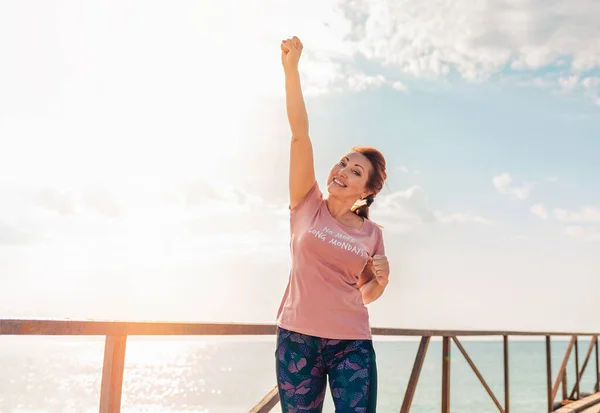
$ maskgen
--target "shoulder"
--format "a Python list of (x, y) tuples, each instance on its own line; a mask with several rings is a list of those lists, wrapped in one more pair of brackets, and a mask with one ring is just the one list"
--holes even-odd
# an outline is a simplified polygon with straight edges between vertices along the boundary
[(374, 255), (385, 255), (385, 245), (382, 226), (368, 219), (365, 222), (365, 226), (368, 226), (366, 230), (371, 241), (373, 246)]
[(375, 222), (370, 219), (365, 219), (365, 223), (364, 224), (368, 231), (374, 235), (374, 236), (381, 237), (383, 236), (383, 226)]

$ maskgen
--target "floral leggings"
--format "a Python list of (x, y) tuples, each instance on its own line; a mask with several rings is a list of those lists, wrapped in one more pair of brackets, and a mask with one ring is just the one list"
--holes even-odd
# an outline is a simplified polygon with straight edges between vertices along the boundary
[(336, 413), (376, 413), (377, 378), (376, 359), (371, 340), (340, 340), (326, 339), (302, 334), (279, 328), (277, 340), (276, 357), (276, 371), (282, 413), (318, 413), (322, 411), (328, 375)]

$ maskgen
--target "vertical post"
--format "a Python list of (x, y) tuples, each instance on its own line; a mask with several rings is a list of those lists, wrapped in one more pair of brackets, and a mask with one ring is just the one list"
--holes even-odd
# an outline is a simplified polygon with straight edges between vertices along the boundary
[(120, 413), (123, 376), (126, 345), (126, 340), (127, 336), (106, 336), (105, 348), (100, 401), (99, 413)]
[(596, 387), (593, 392), (600, 392), (600, 361), (598, 358), (598, 336), (594, 336), (596, 343)]
[(442, 390), (441, 413), (450, 413), (450, 337), (444, 335), (443, 339), (442, 360)]
[(551, 338), (548, 334), (546, 337), (546, 352), (547, 374), (547, 394), (548, 412), (553, 412), (553, 403), (554, 403), (552, 395), (552, 380), (551, 357)]
[(411, 374), (400, 411), (400, 413), (408, 413), (410, 409), (424, 361), (427, 350), (430, 340), (431, 336), (423, 336), (420, 343)]
[(503, 338), (504, 368), (504, 391), (505, 395), (504, 406), (505, 413), (510, 413), (510, 396), (509, 387), (510, 389), (509, 380), (509, 369), (508, 346), (508, 336), (504, 334)]
[(567, 385), (568, 387), (567, 380), (567, 372), (566, 369), (562, 377), (562, 395), (563, 401), (566, 400), (568, 400), (569, 396), (568, 397), (568, 392)]
[(576, 397), (575, 401), (580, 399), (580, 388), (579, 371), (579, 367), (578, 346), (578, 338), (576, 335), (575, 340), (574, 348), (575, 352), (575, 360), (576, 380)]

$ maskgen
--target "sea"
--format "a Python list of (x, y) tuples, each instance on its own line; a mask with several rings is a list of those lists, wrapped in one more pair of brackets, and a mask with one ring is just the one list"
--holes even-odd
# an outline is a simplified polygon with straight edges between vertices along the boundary
[[(234, 413), (247, 412), (275, 386), (274, 336), (257, 337), (216, 337), (166, 338), (129, 337), (127, 344), (121, 412), (126, 413), (141, 412), (182, 413)], [(103, 337), (34, 337), (0, 336), (0, 413), (98, 413), (104, 345)], [(539, 340), (511, 340), (509, 345), (510, 405), (512, 413), (546, 413), (546, 364), (545, 341)], [(377, 355), (379, 382), (378, 413), (398, 412), (402, 403), (419, 344), (418, 340), (394, 340), (375, 337), (374, 344)], [(498, 412), (497, 408), (456, 346), (451, 344), (451, 412), (456, 413), (475, 413)], [(411, 409), (413, 413), (433, 413), (441, 410), (442, 342), (434, 339), (430, 344)], [(504, 402), (503, 349), (501, 340), (476, 340), (463, 338), (461, 342), (500, 403)], [(565, 339), (552, 338), (552, 370), (555, 377), (568, 343)], [(596, 380), (595, 361), (591, 359), (581, 385), (581, 392), (592, 392)], [(568, 367), (568, 389), (575, 384), (574, 358), (572, 355)], [(589, 340), (582, 338), (579, 343), (579, 364), (583, 362)], [(335, 412), (329, 392), (325, 400), (324, 412)], [(272, 411), (282, 412), (278, 404)]]

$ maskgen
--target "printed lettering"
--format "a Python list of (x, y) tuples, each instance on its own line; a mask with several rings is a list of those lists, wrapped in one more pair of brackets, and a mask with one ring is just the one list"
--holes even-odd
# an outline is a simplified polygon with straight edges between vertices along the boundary
[(329, 243), (338, 247), (341, 249), (354, 253), (357, 255), (361, 256), (365, 256), (364, 249), (347, 242), (340, 241), (334, 238), (333, 238), (331, 239), (330, 239)]
[(348, 241), (353, 243), (357, 241), (352, 237), (342, 233), (337, 233), (336, 238), (339, 238), (345, 241)]
[(313, 235), (322, 241), (325, 241), (326, 239), (326, 234), (325, 234), (320, 231), (312, 229), (311, 230), (310, 228), (309, 233)]

